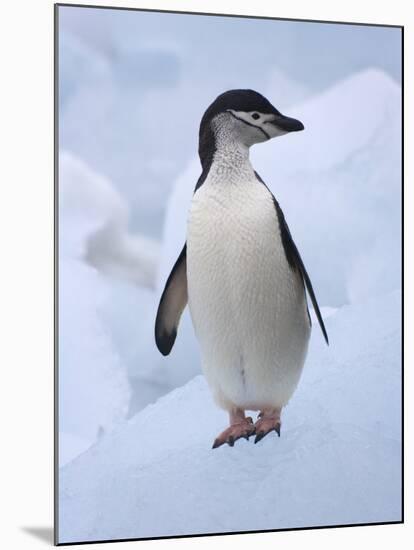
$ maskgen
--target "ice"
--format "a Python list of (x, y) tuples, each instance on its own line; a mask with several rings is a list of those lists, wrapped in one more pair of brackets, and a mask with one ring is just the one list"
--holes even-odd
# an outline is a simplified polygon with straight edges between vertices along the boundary
[(150, 405), (114, 432), (105, 436), (89, 450), (61, 470), (59, 513), (61, 542), (193, 534), (371, 522), (396, 521), (401, 520), (401, 363), (401, 293), (396, 291), (382, 297), (340, 308), (326, 319), (331, 345), (328, 349), (319, 338), (313, 338), (303, 376), (298, 389), (284, 412), (281, 437), (270, 434), (255, 446), (252, 441), (239, 440), (233, 448), (224, 446), (212, 451), (211, 444), (215, 437), (226, 425), (227, 415), (215, 406), (203, 376), (199, 376)]
[[(61, 429), (74, 438), (86, 438), (89, 444), (94, 441), (100, 428), (110, 429), (113, 424), (147, 405), (175, 387), (183, 384), (199, 372), (196, 346), (188, 313), (184, 314), (182, 327), (192, 338), (190, 342), (181, 339), (170, 361), (166, 362), (155, 346), (154, 324), (159, 298), (158, 288), (155, 292), (160, 246), (156, 240), (128, 231), (129, 206), (110, 180), (95, 172), (82, 160), (69, 151), (61, 151), (60, 156), (59, 203), (59, 228), (60, 333), (61, 345), (60, 361), (61, 393), (60, 405)], [(61, 460), (75, 456), (67, 437), (61, 437)]]
[(126, 202), (116, 190), (112, 182), (94, 171), (83, 161), (68, 151), (61, 151), (60, 156), (59, 205), (61, 232), (60, 244), (64, 252), (80, 257), (102, 272), (134, 283), (139, 286), (153, 288), (155, 285), (160, 246), (157, 240), (128, 231), (129, 209)]
[[(99, 310), (106, 297), (105, 282), (100, 274), (82, 262), (72, 258), (61, 258), (59, 268), (59, 430), (93, 444), (100, 432), (112, 429), (116, 423), (125, 418), (128, 411), (130, 392), (127, 376), (107, 329), (99, 317)], [(60, 454), (65, 461), (72, 452), (72, 446), (66, 437), (59, 440)], [(69, 449), (65, 446), (69, 443)]]
[[(59, 437), (59, 465), (63, 466), (68, 463), (87, 449), (91, 446), (91, 440), (72, 433), (67, 433), (60, 430)], [(93, 440), (96, 438), (94, 436)]]
[(171, 355), (167, 358), (163, 357), (155, 346), (154, 325), (159, 299), (159, 294), (118, 281), (113, 281), (108, 289), (109, 293), (105, 306), (101, 311), (101, 315), (109, 330), (115, 346), (123, 362), (127, 369), (130, 381), (134, 389), (132, 408), (135, 412), (152, 402), (172, 389), (185, 383), (200, 371), (197, 345), (188, 310), (184, 312), (180, 325), (180, 329), (184, 335), (176, 344)]
[(265, 87), (261, 92), (264, 95), (269, 98), (275, 98), (270, 101), (277, 102), (277, 108), (283, 112), (283, 110), (304, 101), (313, 95), (312, 91), (304, 84), (287, 77), (285, 73), (279, 68), (273, 68), (269, 73), (269, 80)]
[[(124, 354), (124, 347), (117, 341), (113, 326), (117, 320), (108, 321), (105, 317), (116, 285), (128, 285), (129, 296), (141, 296), (140, 305), (134, 314), (139, 315), (146, 303), (141, 299), (155, 284), (155, 275), (158, 257), (158, 245), (149, 239), (128, 232), (128, 208), (109, 180), (95, 173), (82, 161), (69, 152), (61, 151), (59, 159), (59, 428), (61, 435), (59, 439), (59, 458), (61, 464), (66, 463), (93, 443), (100, 434), (111, 429), (126, 417), (129, 411), (131, 391)], [(118, 321), (124, 315), (124, 311), (119, 311)]]

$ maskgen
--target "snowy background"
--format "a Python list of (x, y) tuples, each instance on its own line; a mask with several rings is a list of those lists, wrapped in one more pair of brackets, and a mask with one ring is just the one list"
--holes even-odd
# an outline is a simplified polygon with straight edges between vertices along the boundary
[[(401, 112), (400, 33), (399, 29), (59, 7), (59, 459), (60, 465), (59, 530), (60, 542), (399, 520), (401, 516), (401, 361)], [(174, 351), (166, 359), (157, 352), (153, 337), (154, 320), (162, 287), (185, 239), (186, 215), (200, 167), (196, 153), (199, 121), (205, 109), (222, 90), (247, 86), (261, 92), (280, 110), (305, 122), (306, 131), (252, 148), (252, 162), (280, 202), (307, 267), (324, 314), (331, 345), (327, 348), (316, 325), (303, 378), (284, 414), (281, 439), (269, 436), (256, 446), (243, 440), (231, 448), (209, 449), (214, 438), (227, 424), (226, 414), (215, 407), (201, 375), (197, 347), (188, 313), (184, 313)]]

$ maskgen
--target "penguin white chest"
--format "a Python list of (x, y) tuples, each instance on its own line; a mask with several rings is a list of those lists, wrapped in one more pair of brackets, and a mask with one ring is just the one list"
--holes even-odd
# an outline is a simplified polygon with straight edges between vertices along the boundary
[(193, 197), (189, 215), (187, 242), (187, 270), (189, 306), (196, 334), (200, 344), (203, 370), (218, 404), (224, 408), (240, 407), (244, 409), (259, 410), (266, 406), (284, 406), (290, 398), (298, 382), (306, 356), (310, 330), (310, 325), (303, 282), (300, 273), (289, 265), (283, 245), (276, 211), (271, 194), (254, 176), (242, 178), (235, 182), (209, 176)]

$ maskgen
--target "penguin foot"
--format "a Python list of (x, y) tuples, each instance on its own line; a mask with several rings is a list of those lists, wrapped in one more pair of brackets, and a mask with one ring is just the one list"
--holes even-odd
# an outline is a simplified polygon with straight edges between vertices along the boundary
[(215, 440), (212, 447), (214, 449), (219, 447), (225, 443), (232, 447), (233, 447), (235, 441), (243, 437), (248, 440), (251, 435), (254, 435), (255, 431), (255, 426), (251, 417), (247, 417), (242, 420), (230, 425), (230, 427), (223, 431)]
[(280, 437), (281, 424), (280, 419), (280, 410), (274, 411), (269, 412), (261, 412), (255, 424), (255, 431), (256, 435), (254, 443), (257, 443), (265, 437), (269, 433), (274, 430), (278, 435)]

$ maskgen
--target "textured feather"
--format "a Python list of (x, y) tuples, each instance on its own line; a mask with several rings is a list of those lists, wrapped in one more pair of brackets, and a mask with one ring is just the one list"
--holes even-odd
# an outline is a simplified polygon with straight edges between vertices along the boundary
[(157, 313), (155, 325), (155, 338), (156, 344), (160, 352), (164, 355), (168, 355), (173, 347), (177, 334), (177, 330), (182, 313), (188, 302), (187, 279), (186, 254), (186, 244), (185, 244), (168, 278), (162, 295), (160, 301)]
[(292, 269), (299, 269), (301, 274), (309, 296), (311, 300), (322, 332), (326, 342), (329, 346), (329, 341), (327, 333), (311, 281), (299, 252), (295, 244), (286, 221), (282, 210), (278, 202), (257, 172), (255, 172), (257, 178), (268, 190), (272, 197), (279, 223), (283, 245), (287, 260)]

